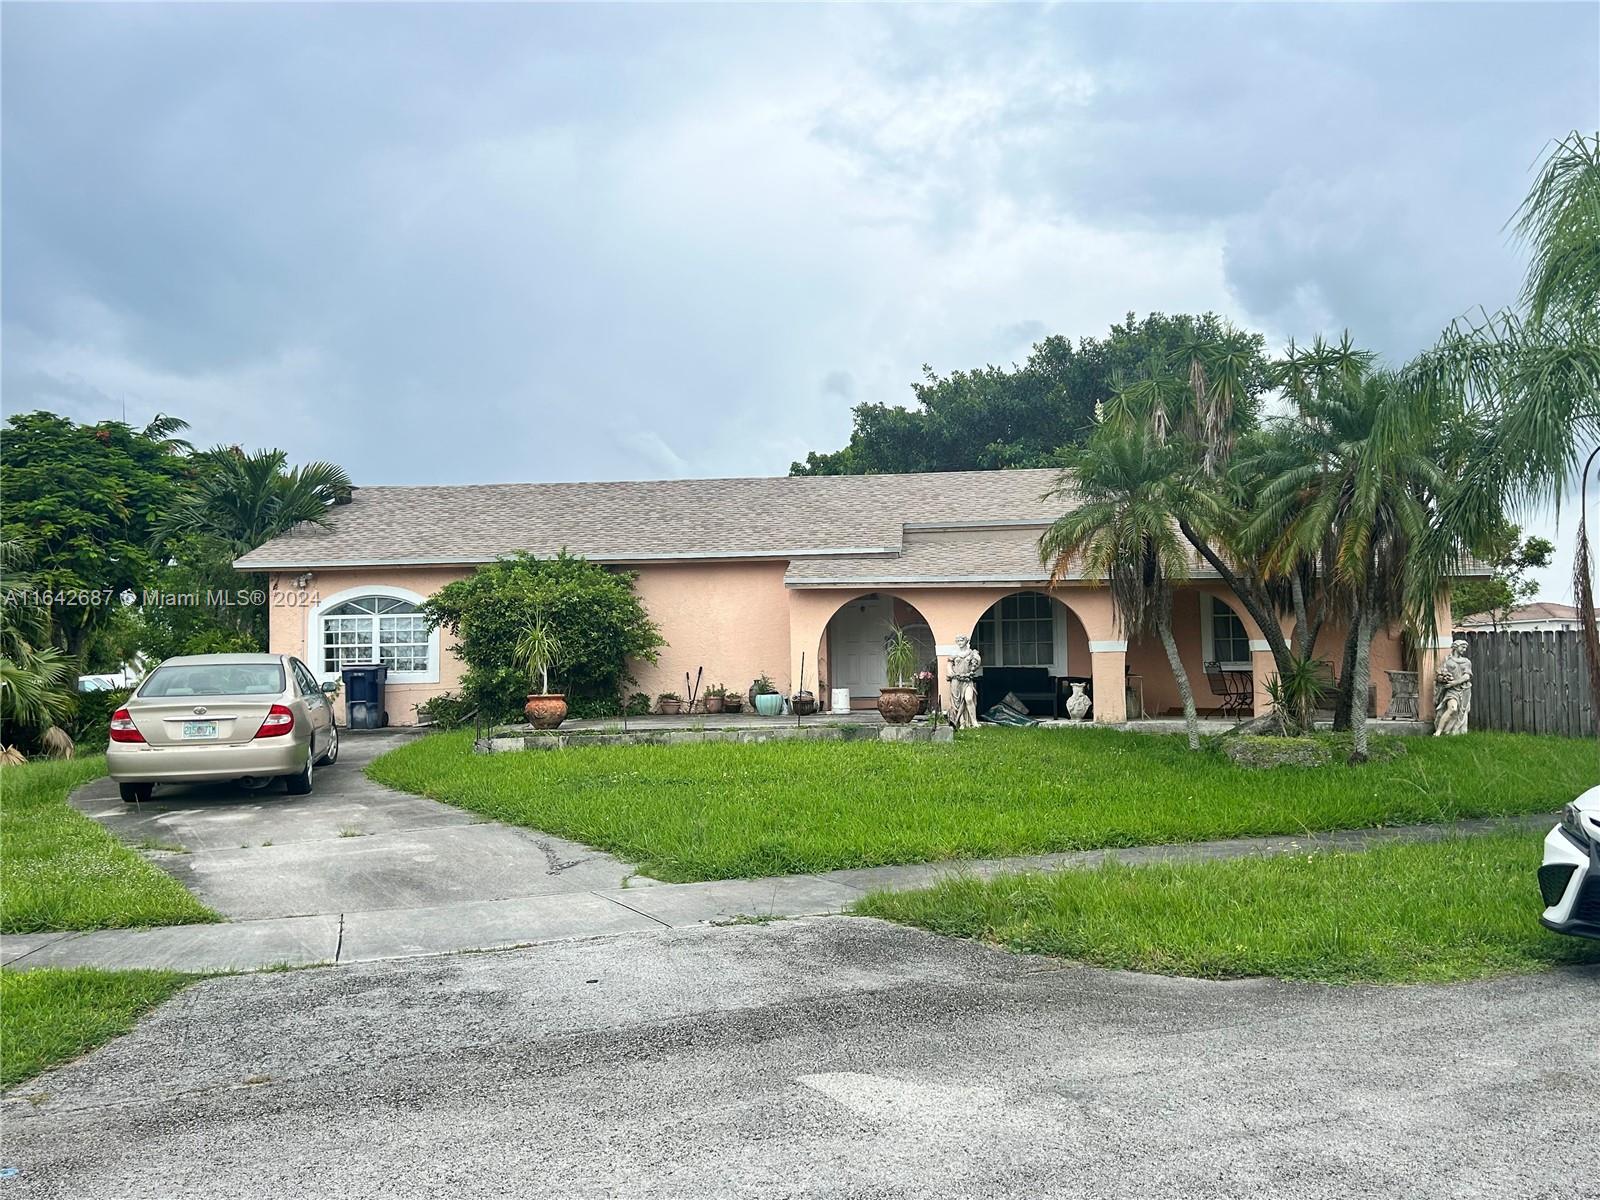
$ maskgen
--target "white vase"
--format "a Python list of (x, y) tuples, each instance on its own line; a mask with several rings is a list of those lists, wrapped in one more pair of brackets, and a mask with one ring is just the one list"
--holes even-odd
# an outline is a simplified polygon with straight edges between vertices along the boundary
[(1065, 706), (1070, 718), (1076, 721), (1081, 721), (1085, 719), (1093, 701), (1084, 692), (1085, 685), (1080, 682), (1075, 682), (1070, 685), (1073, 690)]

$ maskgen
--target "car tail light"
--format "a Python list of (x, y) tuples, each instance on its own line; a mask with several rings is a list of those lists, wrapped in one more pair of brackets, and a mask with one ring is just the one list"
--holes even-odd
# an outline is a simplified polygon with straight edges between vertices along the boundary
[(110, 740), (119, 743), (144, 743), (145, 739), (134, 723), (127, 709), (123, 707), (114, 713), (110, 721)]
[(293, 729), (294, 719), (292, 711), (284, 705), (273, 704), (254, 737), (259, 738), (273, 737), (286, 735)]

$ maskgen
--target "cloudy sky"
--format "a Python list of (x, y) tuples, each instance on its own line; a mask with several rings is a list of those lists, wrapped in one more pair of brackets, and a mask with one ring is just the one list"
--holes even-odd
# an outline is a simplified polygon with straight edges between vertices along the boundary
[[(168, 412), (190, 420), (197, 441), (285, 446), (296, 459), (331, 457), (367, 484), (783, 473), (792, 459), (843, 443), (857, 401), (907, 402), (922, 363), (942, 370), (1019, 360), (1043, 333), (1096, 334), (1127, 312), (1216, 310), (1279, 340), (1341, 330), (1395, 357), (1420, 349), (1457, 313), (1513, 299), (1523, 260), (1504, 229), (1549, 138), (1598, 124), (1600, 8), (1593, 4), (887, 7), (10, 5), (3, 7), (3, 388), (8, 413), (43, 406), (87, 420)], [(1569, 595), (1558, 569), (1545, 594)]]

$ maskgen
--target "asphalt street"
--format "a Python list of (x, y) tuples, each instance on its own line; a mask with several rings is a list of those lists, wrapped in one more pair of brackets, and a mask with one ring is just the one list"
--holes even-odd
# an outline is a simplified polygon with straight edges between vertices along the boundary
[(862, 919), (830, 917), (632, 933), (517, 950), (216, 978), (187, 989), (122, 1040), (28, 1084), (4, 1101), (6, 1196), (67, 1198), (532, 1196), (1107, 1197), (1592, 1197), (1600, 1048), (1595, 1027), (1600, 968), (1445, 987), (1327, 987), (1260, 981), (1218, 983), (1100, 971), (1029, 958)]

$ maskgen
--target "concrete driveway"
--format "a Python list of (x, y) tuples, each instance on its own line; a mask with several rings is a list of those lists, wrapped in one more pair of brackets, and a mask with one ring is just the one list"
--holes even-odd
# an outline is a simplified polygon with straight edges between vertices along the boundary
[(1453, 987), (1317, 987), (1266, 982), (1210, 983), (1067, 967), (860, 919), (840, 917), (623, 935), (515, 951), (214, 979), (185, 991), (126, 1038), (30, 1084), (5, 1104), (7, 1195), (57, 1198), (534, 1196), (717, 1197), (1401, 1197), (1571, 1198), (1600, 1195), (1590, 1152), (1600, 1065), (1592, 1022), (1600, 968)]
[(100, 780), (74, 794), (72, 804), (126, 841), (153, 851), (158, 864), (212, 908), (235, 920), (416, 908), (617, 888), (634, 873), (632, 867), (592, 848), (479, 818), (458, 808), (383, 787), (364, 777), (365, 764), (414, 735), (343, 732), (339, 762), (315, 771), (313, 795), (294, 798), (277, 785), (254, 793), (235, 785), (161, 786), (150, 804), (124, 805), (110, 780)]

